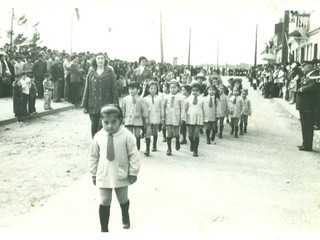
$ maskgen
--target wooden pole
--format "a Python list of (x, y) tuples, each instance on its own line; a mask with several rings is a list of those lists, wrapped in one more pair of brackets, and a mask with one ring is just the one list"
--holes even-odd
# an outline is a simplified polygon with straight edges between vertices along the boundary
[(71, 29), (70, 44), (70, 55), (72, 55), (73, 49), (73, 13), (74, 9), (72, 9), (71, 20)]
[(258, 28), (258, 24), (256, 24), (256, 28), (255, 41), (255, 48), (254, 63), (254, 67), (256, 67), (257, 63), (257, 38)]
[(14, 32), (13, 31), (13, 27), (14, 13), (14, 8), (12, 8), (11, 22), (11, 26), (10, 41), (10, 52), (12, 50), (13, 40), (13, 36)]
[(163, 39), (162, 24), (162, 10), (160, 10), (160, 43), (161, 59), (161, 63), (165, 62), (164, 61), (163, 48)]
[(217, 46), (217, 69), (219, 69), (219, 41), (218, 39)]
[(188, 58), (188, 66), (190, 66), (190, 59), (191, 45), (191, 32), (192, 30), (190, 26), (189, 39), (189, 43)]

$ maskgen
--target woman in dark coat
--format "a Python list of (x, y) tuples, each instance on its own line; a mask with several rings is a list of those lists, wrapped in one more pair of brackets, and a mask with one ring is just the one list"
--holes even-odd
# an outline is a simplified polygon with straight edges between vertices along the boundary
[(98, 53), (92, 62), (92, 67), (88, 74), (86, 79), (82, 101), (81, 105), (84, 109), (84, 113), (88, 113), (90, 117), (91, 123), (91, 129), (92, 139), (95, 134), (101, 127), (99, 123), (99, 112), (102, 106), (112, 103), (119, 104), (118, 88), (113, 69), (109, 66), (106, 58), (103, 53)]

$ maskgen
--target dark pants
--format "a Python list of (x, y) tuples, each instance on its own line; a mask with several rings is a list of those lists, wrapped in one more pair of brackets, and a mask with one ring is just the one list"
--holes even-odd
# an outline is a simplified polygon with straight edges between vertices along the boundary
[(69, 102), (71, 102), (73, 104), (79, 104), (81, 101), (80, 92), (81, 90), (81, 83), (70, 83), (70, 87), (69, 91), (70, 95), (69, 98)]
[(36, 97), (29, 97), (28, 108), (28, 110), (30, 114), (36, 112), (35, 104), (36, 100)]
[(314, 131), (315, 119), (315, 112), (309, 112), (299, 111), (300, 115), (301, 126), (302, 132), (302, 137), (303, 141), (302, 145), (307, 149), (312, 150), (313, 140)]
[(23, 109), (23, 116), (26, 116), (28, 113), (28, 106), (29, 98), (29, 94), (27, 94), (23, 93), (22, 103)]
[(98, 114), (89, 114), (91, 122), (91, 129), (92, 139), (94, 136), (102, 127), (100, 119), (100, 115)]
[(35, 83), (37, 88), (38, 96), (41, 100), (44, 96), (43, 84), (44, 76), (36, 76), (35, 79)]

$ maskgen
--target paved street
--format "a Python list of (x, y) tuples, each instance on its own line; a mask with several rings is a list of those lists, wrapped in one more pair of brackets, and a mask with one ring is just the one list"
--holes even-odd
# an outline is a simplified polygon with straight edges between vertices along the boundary
[[(141, 170), (136, 184), (129, 188), (130, 208), (132, 226), (130, 230), (122, 230), (120, 208), (114, 195), (112, 204), (109, 228), (111, 233), (120, 235), (124, 233), (151, 233), (155, 235), (168, 232), (188, 234), (189, 238), (193, 236), (209, 237), (214, 234), (232, 232), (247, 232), (268, 239), (286, 239), (276, 237), (298, 233), (320, 235), (320, 158), (319, 152), (299, 152), (296, 146), (302, 142), (299, 122), (281, 110), (273, 99), (263, 99), (261, 95), (250, 88), (249, 93), (253, 108), (253, 113), (249, 120), (248, 133), (236, 139), (229, 135), (230, 130), (229, 125), (225, 127), (223, 139), (216, 139), (217, 145), (206, 145), (204, 136), (200, 138), (199, 157), (195, 158), (189, 150), (189, 145), (183, 145), (179, 152), (173, 150), (173, 156), (169, 157), (165, 155), (166, 149), (165, 143), (159, 142), (159, 150), (148, 157), (143, 156), (144, 143), (140, 152), (141, 158)], [(98, 191), (92, 186), (90, 174), (80, 171), (76, 180), (48, 198), (42, 207), (36, 207), (26, 213), (16, 217), (9, 225), (0, 229), (0, 233), (14, 234), (18, 231), (31, 233), (38, 232), (72, 232), (93, 234), (99, 231), (98, 207), (99, 203)], [(85, 147), (77, 153), (86, 155), (89, 138), (89, 121), (79, 109), (63, 113), (64, 118), (58, 118), (61, 113), (51, 117), (51, 121), (59, 121), (61, 130), (66, 137), (61, 141), (67, 141), (68, 137)], [(65, 128), (64, 121), (71, 121), (75, 124), (85, 118), (86, 124), (77, 138), (71, 135), (75, 134), (67, 123)], [(86, 156), (72, 156), (81, 159), (81, 166), (85, 167)], [(27, 132), (29, 127), (40, 128), (36, 123), (24, 126)], [(62, 153), (50, 151), (51, 156), (47, 160)], [(10, 134), (0, 131), (4, 138), (10, 138)], [(74, 150), (69, 144), (64, 151), (70, 152)], [(1, 150), (0, 157), (3, 162), (6, 158)], [(55, 172), (55, 167), (51, 166), (51, 171)]]

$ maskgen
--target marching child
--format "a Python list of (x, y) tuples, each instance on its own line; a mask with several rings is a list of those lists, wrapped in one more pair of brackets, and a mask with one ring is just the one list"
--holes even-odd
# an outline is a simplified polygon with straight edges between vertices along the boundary
[(99, 187), (100, 195), (99, 216), (100, 220), (101, 232), (109, 232), (108, 223), (109, 225), (110, 208), (112, 197), (112, 190), (114, 189), (121, 208), (123, 229), (127, 229), (130, 228), (129, 206), (130, 204), (128, 197), (128, 186), (136, 182), (138, 173), (140, 168), (140, 162), (135, 139), (132, 133), (125, 128), (122, 124), (123, 117), (121, 109), (117, 104), (109, 104), (102, 107), (100, 113), (100, 117), (102, 124), (102, 129), (94, 135), (91, 145), (89, 157), (89, 169), (92, 176), (92, 180), (93, 184)]
[(51, 105), (52, 93), (54, 86), (51, 80), (51, 75), (50, 73), (46, 73), (45, 76), (45, 78), (43, 82), (44, 98), (44, 109), (47, 110), (52, 109)]
[(251, 105), (251, 101), (248, 99), (247, 94), (248, 96), (248, 91), (247, 89), (243, 89), (241, 92), (241, 96), (243, 101), (243, 108), (240, 121), (240, 135), (243, 135), (243, 133), (247, 133), (248, 117), (249, 116), (251, 116), (252, 110)]
[(122, 105), (124, 123), (128, 130), (130, 131), (135, 135), (136, 139), (136, 144), (139, 151), (140, 149), (141, 130), (143, 127), (143, 123), (148, 124), (148, 114), (146, 106), (144, 101), (142, 97), (138, 95), (139, 90), (140, 86), (137, 82), (133, 81), (128, 84), (129, 91), (129, 95), (123, 98)]
[(166, 140), (168, 148), (167, 151), (167, 155), (170, 156), (172, 155), (171, 141), (174, 136), (176, 140), (176, 144), (175, 147), (177, 151), (180, 150), (179, 131), (179, 130), (181, 123), (183, 111), (182, 110), (184, 98), (181, 95), (177, 94), (179, 90), (180, 86), (178, 81), (174, 80), (172, 80), (170, 84), (170, 94), (164, 96), (163, 107), (163, 111), (164, 115), (162, 117), (162, 123), (165, 125), (166, 129)]
[(228, 99), (226, 95), (225, 94), (225, 89), (226, 89), (224, 85), (219, 85), (219, 100), (217, 104), (217, 119), (216, 130), (219, 124), (219, 132), (218, 137), (221, 138), (222, 138), (224, 126), (224, 119), (228, 117), (229, 112), (228, 111)]
[[(187, 128), (185, 120), (182, 120), (182, 122), (180, 132), (181, 133), (183, 138), (181, 142), (179, 143), (182, 144), (187, 144), (186, 136), (187, 134)], [(189, 85), (183, 85), (181, 88), (181, 92), (182, 94), (185, 98), (184, 103), (186, 100), (191, 94), (191, 86)], [(185, 109), (184, 106), (183, 109)]]
[(230, 123), (231, 127), (231, 135), (235, 134), (234, 135), (235, 138), (238, 138), (239, 122), (243, 108), (243, 101), (241, 96), (240, 95), (240, 90), (237, 88), (233, 88), (233, 94), (229, 99), (229, 110), (231, 121)]
[(191, 85), (191, 95), (185, 102), (185, 118), (188, 129), (190, 144), (190, 151), (194, 153), (193, 154), (194, 157), (198, 157), (198, 153), (199, 139), (200, 129), (203, 125), (204, 121), (204, 104), (203, 97), (200, 97), (201, 92), (202, 88), (201, 84), (197, 82), (196, 82)]
[(150, 81), (147, 86), (146, 89), (145, 93), (144, 100), (148, 113), (148, 123), (146, 126), (146, 150), (144, 154), (149, 157), (150, 151), (150, 144), (151, 140), (150, 139), (152, 135), (153, 137), (153, 145), (152, 150), (153, 152), (157, 150), (157, 142), (159, 125), (161, 121), (163, 113), (162, 112), (162, 103), (161, 99), (158, 95), (158, 84), (154, 81)]
[(28, 106), (29, 114), (37, 113), (36, 112), (36, 107), (35, 109), (36, 99), (38, 95), (37, 88), (35, 83), (35, 79), (33, 74), (31, 74), (29, 75), (30, 79), (30, 83), (29, 100)]
[[(216, 122), (217, 110), (217, 106), (219, 99), (219, 93), (217, 87), (214, 85), (212, 85), (207, 87), (207, 91), (208, 95), (204, 98), (204, 121), (206, 129), (207, 144), (211, 144), (211, 140), (214, 143), (216, 131)], [(210, 138), (210, 136), (212, 130), (212, 134)]]
[[(162, 89), (163, 91), (161, 95), (162, 106), (164, 106), (163, 103), (164, 103), (164, 99), (166, 95), (170, 94), (170, 83), (168, 82), (164, 82), (162, 86)], [(164, 124), (159, 124), (162, 126), (158, 128), (160, 128), (162, 132), (163, 138), (162, 142), (166, 142), (166, 129)]]

